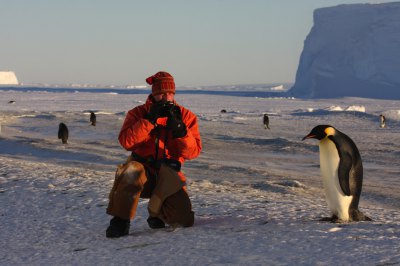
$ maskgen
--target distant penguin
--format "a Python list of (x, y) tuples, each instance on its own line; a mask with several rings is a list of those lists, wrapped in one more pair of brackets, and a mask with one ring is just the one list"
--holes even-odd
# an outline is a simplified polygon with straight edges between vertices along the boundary
[(95, 116), (94, 112), (90, 112), (90, 121), (92, 126), (96, 126), (96, 114)]
[(386, 126), (386, 120), (385, 116), (381, 114), (380, 117), (380, 126), (381, 128), (385, 128)]
[(7, 103), (10, 104), (15, 104), (15, 101), (13, 100), (11, 100)]
[(320, 166), (327, 203), (333, 217), (321, 219), (326, 221), (339, 222), (362, 221), (371, 221), (371, 219), (364, 215), (358, 208), (359, 201), (362, 188), (363, 174), (363, 168), (360, 154), (354, 142), (346, 135), (333, 127), (329, 125), (318, 125), (312, 129), (310, 133), (302, 139), (314, 138), (320, 140), (319, 144), (320, 154)]
[(224, 113), (228, 112), (224, 109), (223, 109), (219, 112)]
[(268, 129), (266, 128), (270, 129), (269, 126), (269, 118), (267, 114), (264, 114), (263, 117), (263, 124), (265, 129)]
[(59, 126), (58, 135), (58, 139), (61, 139), (63, 144), (67, 144), (68, 136), (69, 135), (67, 126), (63, 123), (60, 123)]

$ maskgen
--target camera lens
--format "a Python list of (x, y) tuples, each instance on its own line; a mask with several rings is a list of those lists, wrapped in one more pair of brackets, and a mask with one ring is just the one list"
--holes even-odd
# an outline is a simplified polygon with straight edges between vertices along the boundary
[(173, 108), (174, 104), (174, 103), (170, 101), (166, 101), (168, 102), (165, 102), (161, 111), (160, 115), (161, 117), (165, 117), (168, 116), (169, 113), (172, 108)]

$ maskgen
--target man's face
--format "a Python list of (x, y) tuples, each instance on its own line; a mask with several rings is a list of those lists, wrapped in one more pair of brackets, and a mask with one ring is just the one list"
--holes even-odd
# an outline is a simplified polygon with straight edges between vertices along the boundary
[(170, 92), (166, 93), (163, 93), (155, 95), (153, 95), (154, 98), (156, 102), (158, 102), (162, 100), (167, 101), (172, 101), (170, 102), (174, 101), (174, 93), (169, 93)]

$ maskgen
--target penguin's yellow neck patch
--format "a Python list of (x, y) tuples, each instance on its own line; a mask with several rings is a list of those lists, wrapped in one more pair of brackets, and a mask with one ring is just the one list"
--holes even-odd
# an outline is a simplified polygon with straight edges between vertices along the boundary
[(336, 130), (332, 127), (329, 127), (325, 129), (325, 132), (327, 136), (329, 136), (334, 135), (335, 131)]

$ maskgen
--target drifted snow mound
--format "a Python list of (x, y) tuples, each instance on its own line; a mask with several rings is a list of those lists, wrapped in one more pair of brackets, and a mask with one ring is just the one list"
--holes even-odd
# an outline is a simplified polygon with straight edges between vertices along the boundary
[(0, 71), (0, 85), (18, 85), (18, 81), (14, 72), (10, 71)]
[(352, 106), (348, 106), (350, 107), (346, 108), (346, 111), (353, 111), (365, 113), (365, 111), (366, 111), (364, 106), (360, 106), (354, 105)]
[(365, 113), (366, 110), (364, 106), (361, 106), (353, 105), (346, 108), (343, 108), (339, 106), (331, 106), (327, 108), (326, 107), (326, 111), (333, 111), (331, 112), (340, 111), (352, 111)]
[(389, 111), (385, 111), (383, 114), (387, 119), (391, 119), (393, 120), (400, 121), (400, 110), (387, 110)]
[(340, 5), (335, 7), (316, 9), (314, 13), (314, 25), (305, 41), (296, 76), (295, 84), (289, 91), (292, 96), (307, 98), (331, 98), (348, 96), (389, 99), (400, 99), (400, 2), (393, 3)]

